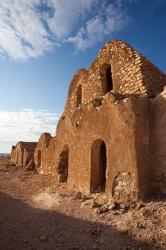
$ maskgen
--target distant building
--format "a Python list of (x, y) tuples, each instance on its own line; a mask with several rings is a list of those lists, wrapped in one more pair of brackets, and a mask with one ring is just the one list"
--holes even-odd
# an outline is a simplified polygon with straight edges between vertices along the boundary
[(17, 143), (16, 146), (12, 146), (11, 155), (11, 161), (17, 165), (18, 166), (27, 166), (30, 161), (33, 160), (34, 160), (34, 155), (35, 149), (37, 145), (37, 142), (23, 142), (21, 141)]

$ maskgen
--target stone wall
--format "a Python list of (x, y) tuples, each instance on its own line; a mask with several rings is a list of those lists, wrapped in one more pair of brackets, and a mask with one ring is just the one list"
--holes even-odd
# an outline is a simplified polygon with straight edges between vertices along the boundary
[(163, 91), (164, 87), (166, 84), (166, 75), (162, 73), (159, 69), (144, 57), (142, 57), (141, 60), (142, 62), (141, 71), (143, 75), (143, 81), (145, 85), (146, 83), (147, 94), (151, 97), (155, 97), (155, 96)]
[(145, 57), (141, 56), (138, 52), (134, 50), (126, 43), (122, 41), (112, 41), (105, 44), (104, 48), (100, 50), (100, 51), (92, 65), (87, 69), (83, 69), (79, 70), (73, 78), (70, 85), (68, 95), (68, 100), (65, 108), (65, 112), (73, 112), (77, 109), (79, 105), (84, 105), (98, 97), (102, 96), (108, 92), (112, 92), (117, 94), (121, 96), (121, 98), (124, 96), (146, 94), (153, 97), (163, 90), (163, 86), (166, 85), (166, 76), (159, 70), (148, 61)]

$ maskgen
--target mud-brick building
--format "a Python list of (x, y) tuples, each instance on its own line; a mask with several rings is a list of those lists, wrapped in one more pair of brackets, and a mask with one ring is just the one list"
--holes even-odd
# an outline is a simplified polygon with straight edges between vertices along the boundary
[(122, 41), (112, 41), (105, 44), (90, 67), (86, 69), (80, 69), (74, 76), (69, 87), (67, 100), (64, 111), (58, 123), (54, 137), (46, 133), (41, 135), (39, 142), (35, 150), (34, 158), (36, 167), (41, 174), (51, 174), (55, 176), (57, 182), (66, 182), (69, 188), (79, 190), (84, 193), (102, 192), (106, 194), (108, 198), (113, 197), (118, 200), (126, 200), (139, 198), (143, 199), (151, 192), (155, 190), (166, 195), (166, 157), (164, 153), (166, 148), (166, 128), (164, 124), (166, 121), (166, 110), (164, 86), (166, 85), (166, 75), (126, 43)]
[(31, 160), (34, 160), (34, 154), (36, 146), (37, 146), (37, 142), (25, 142), (21, 141), (17, 143), (16, 146), (12, 146), (11, 157), (11, 162), (15, 164), (17, 166), (22, 166), (26, 167)]

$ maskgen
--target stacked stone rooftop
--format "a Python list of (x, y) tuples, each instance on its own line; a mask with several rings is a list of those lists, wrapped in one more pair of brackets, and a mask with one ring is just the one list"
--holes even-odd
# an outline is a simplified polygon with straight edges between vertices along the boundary
[(50, 142), (50, 141), (52, 138), (51, 134), (47, 133), (42, 133), (44, 134), (41, 134), (39, 141), (39, 143), (37, 144), (42, 145), (46, 148), (48, 148), (48, 146)]
[(27, 142), (21, 141), (17, 143), (16, 146), (19, 145), (17, 146), (22, 146), (23, 148), (32, 147), (36, 147), (37, 146), (37, 142)]
[(95, 60), (92, 64), (88, 69), (80, 69), (74, 76), (71, 82), (68, 93), (68, 99), (65, 108), (65, 112), (68, 113), (73, 112), (77, 109), (76, 105), (77, 101), (77, 89), (81, 84), (82, 92), (82, 101), (81, 105), (84, 105), (90, 102), (96, 98), (103, 96), (106, 94), (105, 84), (106, 80), (106, 76), (105, 72), (108, 66), (111, 65), (113, 88), (111, 93), (121, 97), (121, 98), (132, 95), (148, 95), (149, 97), (153, 97), (160, 93), (163, 89), (166, 84), (166, 75), (163, 73), (155, 66), (126, 43), (122, 41), (118, 41), (114, 40), (105, 44), (104, 48), (101, 49)]

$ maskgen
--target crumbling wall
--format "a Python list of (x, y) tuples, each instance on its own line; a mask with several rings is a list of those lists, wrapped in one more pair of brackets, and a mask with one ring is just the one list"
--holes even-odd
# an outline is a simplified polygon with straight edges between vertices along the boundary
[(125, 201), (133, 201), (135, 198), (135, 178), (136, 178), (134, 173), (130, 172), (119, 172), (115, 178), (113, 182), (112, 189), (112, 194), (115, 200), (116, 200), (120, 203)]

